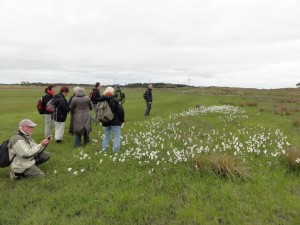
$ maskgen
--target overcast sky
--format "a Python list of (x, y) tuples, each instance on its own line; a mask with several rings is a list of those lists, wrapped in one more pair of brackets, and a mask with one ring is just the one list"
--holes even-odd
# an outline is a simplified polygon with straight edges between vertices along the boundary
[(0, 0), (0, 83), (18, 83), (22, 81), (37, 82), (67, 82), (93, 84), (99, 80), (103, 85), (117, 83), (121, 84), (136, 83), (161, 82), (202, 86), (252, 87), (257, 88), (276, 88), (295, 87), (300, 81), (300, 0), (295, 0)]

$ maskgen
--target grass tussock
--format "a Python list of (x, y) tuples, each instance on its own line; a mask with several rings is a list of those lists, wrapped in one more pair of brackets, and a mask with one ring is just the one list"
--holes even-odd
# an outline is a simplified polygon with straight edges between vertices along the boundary
[(275, 104), (274, 109), (274, 113), (277, 115), (286, 116), (284, 115), (289, 116), (293, 115), (293, 113), (297, 110), (293, 108), (294, 107), (288, 106), (277, 104)]
[(284, 116), (287, 115), (285, 116), (289, 116), (293, 115), (293, 111), (295, 111), (291, 108), (283, 107), (275, 107), (274, 112), (276, 115)]
[(283, 155), (283, 161), (288, 165), (291, 170), (295, 171), (299, 171), (300, 169), (300, 149), (296, 148), (297, 147), (293, 147), (286, 151), (286, 154)]
[(294, 127), (300, 127), (300, 119), (294, 119), (293, 124)]
[(199, 155), (193, 159), (193, 164), (195, 167), (197, 171), (210, 172), (212, 172), (222, 177), (236, 177), (245, 178), (245, 179), (249, 177), (246, 167), (239, 162), (235, 156), (227, 155)]
[(220, 101), (220, 104), (225, 105), (235, 106), (236, 104), (237, 103), (225, 101)]
[(258, 105), (257, 102), (242, 102), (244, 103), (240, 103), (241, 108), (242, 107), (247, 107), (245, 106), (252, 107), (256, 107)]

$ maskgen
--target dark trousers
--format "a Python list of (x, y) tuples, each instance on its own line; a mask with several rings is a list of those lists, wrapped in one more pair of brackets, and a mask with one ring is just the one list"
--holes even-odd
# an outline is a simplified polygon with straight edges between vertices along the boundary
[(152, 102), (147, 102), (146, 105), (147, 103), (146, 108), (146, 110), (144, 115), (146, 116), (149, 115), (149, 114), (151, 110)]
[[(76, 133), (75, 140), (75, 144), (76, 148), (77, 146), (81, 146), (81, 136), (83, 135), (77, 135)], [(85, 145), (89, 143), (90, 142), (89, 137), (86, 131), (84, 131), (83, 137), (84, 139), (84, 143)]]

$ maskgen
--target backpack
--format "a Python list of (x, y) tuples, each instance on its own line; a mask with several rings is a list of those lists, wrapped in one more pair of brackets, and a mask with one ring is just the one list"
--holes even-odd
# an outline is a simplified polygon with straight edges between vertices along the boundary
[(54, 98), (53, 98), (47, 102), (46, 107), (46, 111), (52, 113), (54, 112), (55, 108), (54, 102)]
[(93, 100), (93, 90), (89, 93), (89, 97), (92, 102)]
[(37, 109), (40, 115), (41, 114), (44, 112), (43, 105), (43, 97), (40, 97), (37, 104)]
[(116, 96), (120, 103), (123, 104), (125, 101), (125, 93), (120, 91), (116, 93)]
[(98, 121), (100, 121), (102, 123), (106, 122), (110, 122), (114, 117), (114, 114), (113, 114), (109, 105), (107, 101), (105, 101), (97, 103), (97, 117)]
[(121, 100), (122, 98), (121, 103), (123, 104), (125, 101), (125, 93), (123, 92), (121, 92)]
[[(8, 146), (10, 139), (9, 139), (5, 141), (0, 145), (0, 167), (3, 168), (10, 166), (10, 165), (15, 157), (16, 156), (15, 154), (11, 160), (9, 160), (9, 150)], [(20, 134), (16, 134), (14, 135), (19, 135), (25, 138), (25, 141), (29, 144), (29, 141), (24, 136), (23, 134), (19, 133)]]
[(14, 156), (11, 161), (10, 159), (9, 161), (9, 151), (8, 147), (9, 139), (5, 141), (0, 145), (0, 166), (1, 168), (8, 167), (11, 163), (13, 160), (15, 156), (14, 154)]
[(144, 92), (143, 97), (145, 100), (147, 97), (147, 93), (146, 95), (147, 92), (148, 91)]

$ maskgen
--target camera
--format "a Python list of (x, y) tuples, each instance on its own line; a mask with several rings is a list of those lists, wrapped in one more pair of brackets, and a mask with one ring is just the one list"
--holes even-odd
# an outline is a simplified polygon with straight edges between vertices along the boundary
[(46, 138), (49, 140), (51, 140), (52, 139), (52, 135), (51, 135)]

